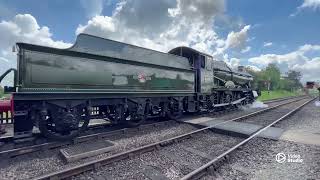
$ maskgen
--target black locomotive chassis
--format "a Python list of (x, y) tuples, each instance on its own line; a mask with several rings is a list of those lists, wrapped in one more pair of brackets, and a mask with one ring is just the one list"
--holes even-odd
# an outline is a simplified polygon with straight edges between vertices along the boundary
[(22, 134), (31, 133), (33, 126), (38, 125), (38, 114), (44, 109), (49, 109), (53, 106), (64, 109), (65, 108), (72, 108), (81, 105), (92, 108), (94, 107), (99, 109), (95, 115), (90, 118), (103, 118), (101, 111), (107, 106), (115, 107), (119, 105), (126, 107), (131, 110), (137, 105), (141, 106), (144, 111), (148, 105), (148, 112), (141, 112), (147, 114), (147, 116), (155, 115), (153, 111), (155, 109), (160, 111), (156, 115), (163, 117), (167, 115), (170, 108), (170, 104), (176, 104), (181, 111), (197, 112), (200, 109), (211, 109), (206, 105), (214, 103), (214, 104), (225, 103), (222, 99), (223, 95), (227, 93), (232, 94), (234, 100), (245, 97), (252, 100), (252, 92), (248, 89), (215, 89), (212, 94), (184, 93), (178, 93), (174, 94), (170, 93), (116, 93), (118, 92), (110, 93), (34, 93), (13, 93), (14, 103), (14, 128), (15, 136), (18, 136)]
[[(182, 97), (194, 96), (194, 94), (167, 94), (163, 93), (159, 94), (137, 93), (133, 94), (123, 93), (118, 93), (113, 93), (45, 93), (13, 93), (14, 105), (14, 128), (15, 136), (25, 135), (27, 133), (31, 133), (34, 125), (38, 125), (38, 119), (34, 118), (37, 117), (43, 109), (50, 110), (50, 107), (54, 106), (60, 108), (72, 108), (77, 106), (82, 105), (89, 107), (96, 107), (115, 106), (119, 105), (128, 106), (128, 108), (132, 108), (135, 104), (137, 105), (141, 105), (143, 110), (148, 103), (157, 106), (161, 103), (167, 103), (173, 100), (177, 102), (182, 102)], [(102, 117), (97, 117), (102, 114), (96, 114), (96, 118), (104, 118)]]

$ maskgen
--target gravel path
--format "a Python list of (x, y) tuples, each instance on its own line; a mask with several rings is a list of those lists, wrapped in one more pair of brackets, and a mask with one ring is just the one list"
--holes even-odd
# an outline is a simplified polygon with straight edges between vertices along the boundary
[(101, 167), (96, 171), (87, 172), (74, 177), (72, 179), (97, 179), (105, 177), (109, 177), (111, 179), (149, 179), (151, 175), (157, 174), (170, 179), (178, 179), (207, 162), (212, 158), (217, 156), (226, 150), (238, 143), (243, 139), (208, 132), (198, 134), (189, 139), (186, 139), (181, 142), (167, 146), (157, 151), (149, 152), (133, 158), (116, 162), (106, 166)]
[(281, 106), (277, 108), (264, 113), (257, 116), (248, 117), (248, 118), (239, 121), (241, 121), (242, 122), (256, 124), (260, 125), (265, 126), (269, 124), (275, 120), (279, 118), (292, 110), (305, 102), (309, 100), (302, 100)]
[(59, 149), (50, 150), (46, 151), (38, 152), (21, 156), (4, 161), (0, 162), (0, 180), (13, 179), (30, 179), (30, 178), (54, 171), (60, 170), (72, 166), (81, 164), (90, 160), (92, 160), (110, 156), (111, 155), (117, 153), (154, 142), (162, 140), (189, 132), (196, 129), (193, 126), (185, 124), (179, 124), (175, 123), (167, 126), (152, 127), (144, 129), (140, 131), (136, 132), (129, 132), (128, 134), (116, 135), (105, 139), (111, 140), (117, 143), (117, 147), (114, 151), (78, 161), (78, 162), (66, 164), (61, 158), (59, 154)]
[[(228, 161), (223, 164), (214, 175), (208, 175), (202, 178), (203, 180), (216, 179), (257, 179), (261, 180), (279, 179), (297, 180), (304, 179), (320, 179), (320, 146), (310, 145), (285, 141), (276, 141), (260, 138), (255, 138), (240, 149), (234, 153), (232, 153)], [(296, 130), (314, 133), (320, 133), (320, 124), (319, 120), (320, 108), (315, 105), (313, 101), (302, 108), (292, 116), (275, 125), (286, 130)], [(298, 155), (303, 161), (301, 162), (290, 162), (286, 161), (282, 163), (276, 162), (276, 155), (279, 153), (284, 153), (287, 159), (289, 155)]]
[(289, 120), (282, 121), (276, 124), (275, 127), (279, 127), (285, 129), (285, 130), (289, 130), (306, 131), (310, 133), (316, 133), (320, 134), (320, 117), (319, 119), (320, 111), (320, 107), (316, 106), (315, 101), (312, 102), (308, 104), (300, 110), (293, 116), (288, 119)]
[[(239, 150), (232, 154), (227, 162), (222, 165), (214, 175), (202, 177), (203, 180), (215, 179), (219, 178), (224, 179), (257, 179), (261, 180), (282, 179), (296, 180), (307, 179), (320, 179), (320, 147), (316, 146), (292, 143), (285, 141), (274, 141), (261, 138), (257, 138), (249, 142)], [(295, 155), (300, 155), (302, 162), (288, 162), (278, 163), (275, 158), (277, 154), (283, 152), (288, 158), (288, 154)]]

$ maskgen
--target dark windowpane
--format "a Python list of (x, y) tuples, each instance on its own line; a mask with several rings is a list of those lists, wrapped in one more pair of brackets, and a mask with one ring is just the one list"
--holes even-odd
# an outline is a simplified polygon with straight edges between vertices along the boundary
[(205, 68), (205, 57), (201, 55), (200, 57), (201, 65), (202, 68)]

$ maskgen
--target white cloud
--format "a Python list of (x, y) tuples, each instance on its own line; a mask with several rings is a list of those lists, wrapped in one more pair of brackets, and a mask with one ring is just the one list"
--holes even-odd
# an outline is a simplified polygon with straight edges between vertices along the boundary
[(252, 49), (250, 48), (252, 47), (248, 46), (240, 51), (242, 52), (240, 53), (246, 53), (250, 51)]
[(255, 37), (248, 37), (247, 42), (250, 42), (256, 39)]
[(239, 32), (235, 32), (233, 31), (228, 34), (226, 41), (226, 48), (243, 48), (248, 38), (248, 32), (250, 28), (250, 25), (245, 25)]
[(265, 47), (272, 46), (274, 44), (271, 42), (264, 42), (263, 46)]
[(213, 53), (216, 47), (224, 45), (224, 40), (219, 39), (212, 27), (214, 22), (214, 17), (219, 14), (223, 13), (225, 9), (225, 0), (202, 1), (184, 0), (183, 1), (177, 0), (176, 4), (172, 1), (167, 0), (159, 1), (154, 1), (144, 0), (138, 1), (128, 0), (126, 1), (121, 1), (117, 4), (117, 8), (113, 12), (112, 16), (95, 16), (84, 25), (79, 25), (76, 31), (77, 35), (82, 32), (103, 37), (125, 42), (145, 47), (162, 51), (167, 51), (174, 47), (183, 45), (192, 47), (204, 52)]
[(245, 25), (240, 31), (236, 32), (233, 31), (229, 33), (226, 39), (221, 43), (219, 44), (223, 44), (222, 48), (221, 45), (217, 47), (215, 53), (214, 51), (213, 55), (218, 56), (224, 54), (224, 53), (227, 49), (240, 50), (241, 50), (241, 53), (245, 53), (251, 50), (251, 47), (249, 46), (245, 47), (246, 44), (249, 40), (248, 36), (248, 32), (250, 29), (250, 25)]
[[(227, 37), (226, 40), (223, 41), (223, 43), (219, 43), (221, 45), (217, 47), (215, 53), (214, 51), (213, 55), (218, 56), (224, 54), (224, 52), (228, 49), (242, 50), (240, 51), (243, 53), (245, 53), (251, 50), (251, 47), (247, 46), (246, 48), (245, 46), (246, 42), (250, 41), (249, 40), (248, 36), (248, 32), (250, 28), (250, 25), (246, 25), (238, 32), (233, 32), (235, 31), (230, 32)], [(223, 44), (223, 47), (222, 45)]]
[[(23, 42), (60, 48), (65, 48), (71, 46), (71, 44), (66, 43), (62, 41), (56, 41), (52, 39), (50, 31), (48, 27), (44, 26), (41, 27), (33, 16), (29, 14), (17, 14), (12, 20), (8, 21), (0, 21), (0, 50), (1, 48), (0, 55), (0, 75), (6, 70), (12, 67), (16, 67), (16, 57), (15, 53), (12, 53), (12, 46), (17, 42)], [(3, 84), (8, 84), (8, 80), (7, 82)]]
[(319, 9), (320, 11), (320, 0), (304, 0), (303, 4), (297, 8), (300, 9), (310, 8), (314, 10), (315, 10)]
[(85, 9), (86, 15), (88, 18), (92, 18), (93, 17), (101, 14), (102, 13), (104, 0), (80, 0), (81, 4), (81, 6)]
[(320, 45), (314, 45), (306, 44), (302, 46), (300, 46), (298, 50), (300, 51), (298, 52), (304, 53), (310, 51), (320, 51)]
[(91, 32), (92, 34), (105, 35), (109, 34), (110, 33), (114, 33), (115, 31), (115, 26), (114, 22), (112, 18), (107, 16), (96, 16), (89, 20), (86, 26), (79, 25), (77, 29), (76, 30), (76, 34), (78, 34), (82, 32)]
[(240, 64), (240, 59), (236, 58), (234, 58), (228, 59), (228, 56), (224, 56), (225, 59), (224, 60), (227, 64), (229, 66), (234, 69), (237, 69)]
[(224, 13), (225, 9), (225, 0), (214, 0), (210, 1), (206, 0), (180, 0), (174, 1), (166, 0), (158, 1), (142, 0), (138, 1), (130, 0), (123, 0), (118, 3), (116, 8), (111, 16), (97, 16), (92, 18), (85, 24), (78, 27), (76, 33), (78, 34), (82, 32), (116, 40), (166, 52), (172, 48), (183, 45), (188, 46), (207, 53), (221, 56), (229, 47), (239, 51), (245, 48), (245, 44), (247, 39), (247, 32), (250, 28), (250, 24), (238, 32), (231, 31), (226, 40), (218, 36), (214, 29), (214, 21), (215, 17)]
[(181, 16), (186, 18), (187, 19), (198, 20), (204, 22), (208, 21), (210, 23), (212, 19), (213, 19), (215, 15), (224, 13), (225, 9), (225, 1), (223, 0), (177, 0), (177, 7), (168, 10), (169, 14), (174, 17)]
[(256, 66), (252, 65), (246, 65), (246, 67), (254, 71), (261, 71), (261, 69)]
[(307, 81), (319, 81), (320, 77), (319, 73), (320, 65), (320, 57), (315, 57), (317, 58), (310, 59), (303, 64), (298, 65), (294, 66), (294, 69), (299, 71), (302, 72), (304, 80)]
[[(226, 62), (227, 65), (233, 69), (236, 70), (239, 68), (237, 67), (241, 65), (241, 60), (237, 58), (230, 58), (229, 60), (228, 55), (229, 54), (225, 54), (223, 57), (223, 61)], [(254, 71), (261, 71), (261, 69), (254, 65), (245, 65), (245, 67), (249, 68)]]
[(3, 51), (3, 49), (11, 48), (16, 42), (24, 42), (55, 47), (65, 48), (71, 45), (62, 41), (55, 41), (51, 38), (52, 34), (50, 32), (49, 27), (45, 26), (40, 27), (35, 19), (32, 15), (28, 14), (18, 14), (10, 21), (0, 21), (0, 34), (3, 34), (0, 37), (0, 47)]
[(315, 11), (318, 10), (320, 10), (320, 0), (304, 0), (302, 4), (303, 5), (300, 5), (294, 13), (290, 14), (290, 17), (293, 17), (300, 13), (302, 10), (307, 9), (311, 9)]
[(320, 45), (311, 45), (308, 44), (301, 46), (295, 51), (285, 54), (264, 54), (257, 57), (253, 57), (248, 60), (250, 62), (258, 65), (265, 66), (269, 64), (270, 63), (274, 63), (278, 65), (283, 72), (285, 72), (289, 70), (288, 69), (301, 71), (303, 74), (303, 81), (320, 79), (319, 68), (320, 70), (320, 58), (318, 57), (310, 57), (309, 53), (320, 53)]

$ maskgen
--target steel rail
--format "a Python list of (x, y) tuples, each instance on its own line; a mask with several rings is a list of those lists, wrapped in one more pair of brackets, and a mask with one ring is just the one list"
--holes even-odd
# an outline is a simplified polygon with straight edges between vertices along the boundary
[(106, 157), (101, 159), (95, 160), (90, 161), (83, 164), (72, 167), (69, 167), (65, 169), (42, 175), (34, 178), (34, 179), (38, 180), (49, 179), (64, 179), (87, 171), (96, 169), (101, 166), (125, 159), (135, 156), (137, 154), (141, 154), (147, 152), (153, 151), (169, 144), (177, 143), (180, 140), (188, 138), (197, 133), (203, 132), (221, 124), (227, 123), (229, 122), (238, 120), (257, 115), (271, 110), (284, 105), (299, 101), (306, 98), (301, 98), (287, 102), (258, 111), (232, 119), (206, 127), (187, 133), (153, 143), (136, 148), (123, 152)]
[[(41, 134), (40, 132), (33, 132), (31, 136), (24, 137), (15, 139), (14, 140), (14, 136), (1, 137), (0, 135), (0, 142), (9, 143), (15, 140), (22, 140), (32, 138), (37, 138), (42, 135)], [(99, 124), (95, 124), (91, 125), (89, 123), (88, 130), (87, 128), (86, 132), (91, 130), (100, 129), (98, 128), (102, 129), (102, 128), (107, 126), (111, 126), (111, 124), (107, 123), (103, 123)]]
[(231, 148), (218, 156), (202, 166), (197, 169), (193, 171), (181, 178), (181, 180), (198, 179), (205, 174), (205, 170), (206, 171), (212, 166), (224, 158), (228, 155), (233, 152), (241, 146), (243, 145), (267, 129), (280, 121), (288, 117), (299, 110), (300, 109), (307, 104), (314, 100), (316, 98), (312, 98), (312, 99), (305, 102), (301, 105), (292, 110), (281, 117), (274, 121), (268, 125), (258, 130), (251, 135), (247, 138)]
[(80, 136), (70, 141), (63, 142), (55, 141), (47, 142), (40, 144), (33, 145), (17, 148), (6, 150), (0, 151), (0, 159), (5, 158), (9, 158), (29, 153), (40, 151), (46, 149), (51, 149), (67, 145), (84, 142), (86, 141), (100, 139), (105, 138), (105, 137), (117, 134), (123, 134), (126, 132), (143, 129), (143, 128), (159, 126), (165, 125), (169, 123), (175, 121), (169, 120), (168, 121), (158, 122), (153, 123), (149, 124), (145, 124), (135, 128), (124, 128), (111, 131), (107, 132), (102, 132), (86, 135)]

